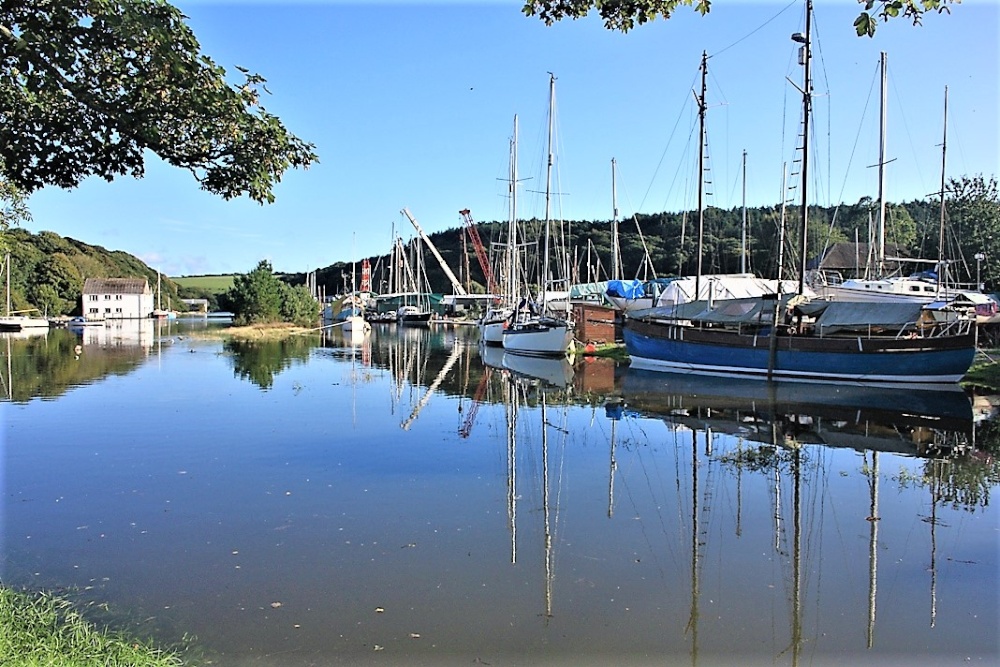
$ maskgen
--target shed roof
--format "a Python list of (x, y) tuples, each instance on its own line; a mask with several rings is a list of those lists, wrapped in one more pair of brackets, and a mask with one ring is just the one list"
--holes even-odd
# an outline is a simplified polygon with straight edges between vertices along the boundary
[(84, 284), (83, 294), (145, 294), (152, 293), (145, 278), (87, 278)]

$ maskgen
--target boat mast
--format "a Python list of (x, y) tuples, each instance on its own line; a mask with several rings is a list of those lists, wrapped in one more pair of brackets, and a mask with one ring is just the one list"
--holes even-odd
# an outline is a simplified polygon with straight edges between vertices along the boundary
[(743, 149), (742, 158), (742, 211), (741, 234), (741, 273), (746, 273), (748, 261), (747, 234), (748, 229), (746, 199), (746, 164), (747, 152)]
[(699, 214), (698, 218), (697, 263), (695, 290), (695, 300), (700, 299), (700, 284), (703, 268), (703, 256), (704, 208), (703, 204), (704, 184), (704, 161), (706, 104), (707, 52), (703, 51), (701, 66), (701, 90), (700, 97), (695, 98), (699, 109), (699, 160), (698, 173), (699, 177), (698, 196), (698, 206)]
[(6, 291), (5, 316), (9, 317), (11, 313), (11, 301), (10, 278), (10, 253), (7, 253), (5, 258), (4, 267), (6, 271)]
[(801, 224), (800, 233), (800, 264), (798, 294), (803, 294), (805, 290), (805, 278), (807, 263), (808, 239), (807, 235), (808, 227), (808, 199), (807, 195), (808, 177), (808, 162), (809, 120), (811, 113), (811, 47), (810, 38), (811, 30), (812, 0), (807, 0), (806, 6), (805, 35), (797, 33), (792, 36), (793, 40), (802, 44), (800, 51), (800, 62), (804, 67), (804, 86), (802, 90), (803, 106), (802, 182)]
[(551, 194), (551, 182), (553, 163), (553, 146), (555, 87), (555, 76), (550, 71), (550, 85), (548, 131), (547, 162), (545, 199), (544, 253), (541, 286), (541, 309), (544, 314), (546, 306), (546, 298), (549, 275), (550, 212)]
[(947, 140), (947, 119), (948, 97), (948, 88), (946, 85), (944, 99), (944, 110), (941, 173), (940, 204), (939, 242), (938, 255), (937, 278), (937, 288), (939, 295), (944, 285), (943, 283), (945, 270), (944, 261), (945, 228), (946, 220), (945, 195), (946, 152)]
[(880, 143), (879, 152), (878, 175), (879, 217), (877, 259), (877, 277), (882, 278), (885, 274), (886, 207), (884, 193), (884, 175), (886, 140), (887, 94), (886, 52), (882, 51), (880, 59), (881, 78), (880, 103)]
[(619, 210), (617, 205), (616, 184), (616, 159), (612, 158), (611, 162), (612, 170), (612, 197), (613, 211), (612, 244), (613, 255), (612, 262), (612, 280), (621, 280), (622, 276), (622, 271), (620, 251), (619, 230)]
[(510, 149), (510, 212), (507, 253), (507, 281), (506, 292), (508, 300), (513, 300), (517, 291), (518, 272), (519, 266), (517, 252), (517, 217), (516, 196), (518, 172), (517, 167), (518, 132), (518, 115), (514, 115), (513, 134)]

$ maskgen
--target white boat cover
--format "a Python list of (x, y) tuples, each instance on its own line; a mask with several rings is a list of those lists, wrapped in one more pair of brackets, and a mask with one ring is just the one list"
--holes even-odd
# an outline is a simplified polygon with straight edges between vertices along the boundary
[[(696, 301), (722, 300), (748, 298), (778, 293), (778, 280), (758, 278), (752, 274), (718, 274), (701, 276), (699, 294), (695, 295), (696, 277), (688, 276), (676, 279), (668, 284), (657, 300), (657, 307), (664, 307)], [(797, 281), (786, 280), (781, 282), (781, 294), (794, 294), (799, 290)], [(811, 297), (816, 294), (807, 287), (804, 294)]]

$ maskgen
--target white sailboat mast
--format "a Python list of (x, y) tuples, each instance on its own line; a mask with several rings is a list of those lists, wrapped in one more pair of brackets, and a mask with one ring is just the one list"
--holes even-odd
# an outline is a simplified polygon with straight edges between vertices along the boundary
[(612, 249), (613, 253), (612, 264), (612, 279), (617, 280), (622, 280), (622, 266), (620, 250), (619, 229), (619, 211), (617, 203), (616, 184), (616, 159), (612, 158), (611, 162), (612, 170), (612, 194), (613, 216), (612, 239)]
[(549, 280), (550, 229), (551, 219), (551, 185), (552, 171), (554, 159), (553, 153), (554, 114), (555, 96), (555, 83), (556, 77), (550, 71), (549, 117), (548, 122), (548, 135), (546, 181), (545, 202), (544, 249), (541, 285), (541, 311), (545, 312), (547, 291)]
[(944, 285), (945, 276), (944, 255), (946, 215), (945, 198), (946, 151), (947, 143), (947, 120), (948, 98), (948, 86), (945, 86), (944, 105), (941, 180), (940, 197), (940, 212), (937, 284), (938, 293), (940, 294)]
[(507, 279), (506, 292), (508, 299), (513, 300), (518, 291), (518, 282), (519, 266), (517, 248), (517, 194), (518, 166), (518, 117), (515, 113), (510, 151), (510, 213), (507, 254)]
[(746, 172), (747, 152), (743, 149), (742, 158), (742, 209), (741, 232), (741, 273), (747, 273), (748, 265), (748, 247), (747, 245), (748, 225), (746, 199)]
[(885, 273), (886, 211), (886, 205), (884, 193), (884, 176), (886, 141), (887, 91), (886, 52), (882, 51), (880, 60), (881, 76), (880, 131), (880, 139), (878, 173), (879, 220), (878, 235), (877, 264), (878, 278), (884, 277)]

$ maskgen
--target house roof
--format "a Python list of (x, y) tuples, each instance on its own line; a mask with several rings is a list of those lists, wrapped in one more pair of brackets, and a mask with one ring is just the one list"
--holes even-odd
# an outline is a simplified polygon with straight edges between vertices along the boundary
[(145, 278), (89, 278), (84, 281), (83, 294), (147, 294), (151, 292)]

